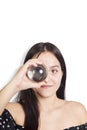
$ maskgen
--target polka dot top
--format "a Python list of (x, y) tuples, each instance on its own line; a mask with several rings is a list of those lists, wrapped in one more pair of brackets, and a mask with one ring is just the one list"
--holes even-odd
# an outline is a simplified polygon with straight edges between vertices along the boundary
[[(11, 114), (6, 108), (0, 117), (0, 130), (25, 130), (23, 126), (16, 124), (16, 123)], [(87, 130), (87, 123), (77, 126), (72, 127), (64, 129), (65, 130)]]
[(0, 130), (24, 130), (24, 127), (17, 124), (16, 123), (13, 118), (10, 112), (9, 112), (6, 108), (0, 117)]

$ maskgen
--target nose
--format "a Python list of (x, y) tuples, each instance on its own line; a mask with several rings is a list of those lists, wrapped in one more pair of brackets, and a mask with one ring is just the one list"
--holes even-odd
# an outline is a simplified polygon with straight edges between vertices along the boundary
[(47, 75), (47, 76), (44, 81), (47, 82), (50, 80), (50, 76), (49, 71)]

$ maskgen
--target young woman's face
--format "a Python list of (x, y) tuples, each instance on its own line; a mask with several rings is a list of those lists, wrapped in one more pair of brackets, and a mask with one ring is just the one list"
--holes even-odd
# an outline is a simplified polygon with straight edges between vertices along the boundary
[(34, 89), (36, 93), (43, 97), (48, 97), (54, 95), (56, 95), (56, 91), (57, 91), (60, 85), (63, 73), (61, 69), (60, 63), (56, 57), (50, 52), (46, 52), (48, 51), (42, 53), (38, 56), (38, 60), (40, 60), (40, 61), (44, 66), (45, 64), (46, 69), (47, 67), (48, 74), (46, 78), (43, 82), (43, 85), (39, 88)]

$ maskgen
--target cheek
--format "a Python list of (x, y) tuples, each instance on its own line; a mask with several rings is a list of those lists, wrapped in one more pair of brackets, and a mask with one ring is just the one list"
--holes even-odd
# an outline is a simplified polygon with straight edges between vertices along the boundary
[(60, 84), (61, 84), (62, 76), (63, 75), (59, 75), (55, 77), (52, 79), (52, 80), (54, 84), (56, 87), (57, 88), (59, 88)]

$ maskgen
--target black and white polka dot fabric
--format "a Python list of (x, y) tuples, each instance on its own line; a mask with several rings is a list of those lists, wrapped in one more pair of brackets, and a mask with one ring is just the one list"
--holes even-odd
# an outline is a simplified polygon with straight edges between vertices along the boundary
[(24, 130), (24, 127), (17, 124), (15, 122), (12, 116), (9, 111), (5, 109), (1, 116), (0, 117), (0, 130)]
[[(16, 124), (16, 123), (13, 118), (10, 112), (9, 112), (6, 108), (0, 117), (0, 130), (25, 130), (23, 126)], [(87, 130), (87, 123), (77, 126), (64, 129), (65, 130)]]
[(87, 123), (77, 126), (72, 127), (64, 129), (65, 130), (87, 130)]

